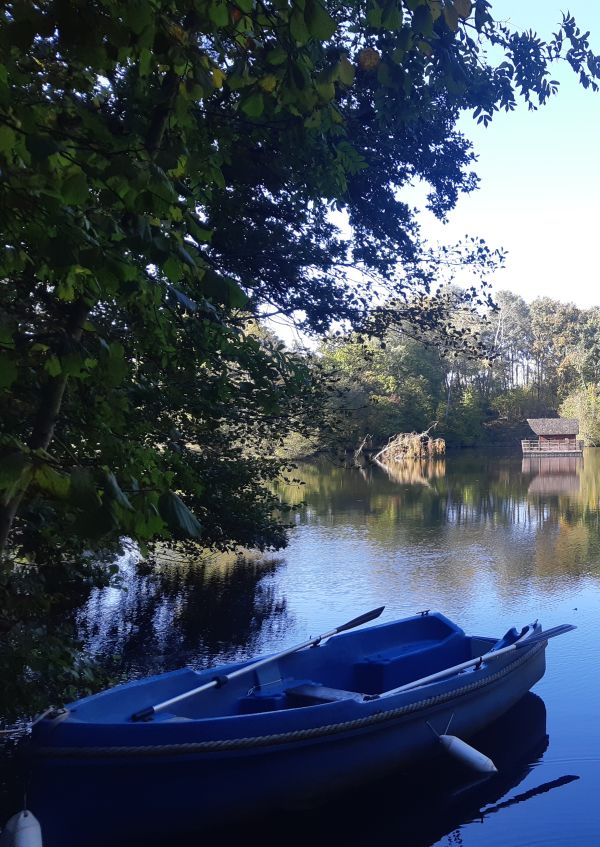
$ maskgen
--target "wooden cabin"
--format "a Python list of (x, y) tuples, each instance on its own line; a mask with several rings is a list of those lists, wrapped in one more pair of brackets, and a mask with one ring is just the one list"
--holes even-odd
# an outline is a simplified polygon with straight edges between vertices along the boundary
[(579, 424), (578, 419), (548, 418), (528, 419), (527, 422), (538, 439), (522, 440), (522, 451), (524, 455), (531, 456), (561, 456), (583, 455), (583, 441), (577, 438), (579, 431)]

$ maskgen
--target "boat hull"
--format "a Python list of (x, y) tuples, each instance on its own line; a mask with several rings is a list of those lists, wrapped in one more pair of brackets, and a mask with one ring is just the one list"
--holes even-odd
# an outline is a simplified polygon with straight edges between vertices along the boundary
[[(545, 642), (541, 642), (506, 661), (492, 662), (487, 670), (410, 692), (359, 704), (355, 701), (301, 709), (303, 721), (275, 726), (274, 732), (214, 738), (200, 737), (192, 722), (182, 721), (176, 738), (173, 725), (154, 726), (155, 739), (162, 729), (161, 743), (146, 743), (152, 727), (141, 725), (137, 734), (122, 735), (123, 744), (112, 734), (110, 744), (62, 746), (50, 742), (60, 736), (60, 717), (52, 733), (52, 720), (41, 729), (34, 751), (33, 781), (30, 791), (30, 807), (42, 822), (46, 847), (66, 847), (80, 843), (78, 833), (86, 832), (86, 844), (117, 843), (115, 832), (125, 841), (145, 831), (166, 838), (173, 835), (174, 821), (178, 832), (193, 832), (240, 817), (309, 801), (395, 770), (410, 769), (411, 765), (442, 753), (434, 732), (443, 733), (451, 722), (450, 732), (466, 739), (494, 721), (518, 701), (542, 676), (545, 669)], [(263, 715), (247, 726), (269, 726)], [(90, 814), (94, 821), (92, 837), (89, 832)], [(68, 813), (69, 833), (65, 834), (65, 817)]]

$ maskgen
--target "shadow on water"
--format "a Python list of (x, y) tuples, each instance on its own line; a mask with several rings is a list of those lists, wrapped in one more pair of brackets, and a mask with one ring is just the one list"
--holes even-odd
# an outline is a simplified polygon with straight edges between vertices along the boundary
[[(498, 721), (471, 739), (470, 743), (494, 760), (499, 772), (487, 778), (478, 778), (462, 766), (442, 758), (410, 772), (393, 774), (362, 787), (336, 794), (332, 785), (332, 795), (320, 804), (306, 802), (295, 807), (235, 824), (184, 835), (173, 832), (174, 842), (179, 847), (190, 847), (215, 840), (227, 843), (242, 843), (255, 834), (265, 844), (280, 844), (284, 832), (286, 843), (299, 844), (320, 843), (361, 844), (392, 843), (415, 847), (428, 847), (453, 832), (452, 843), (461, 844), (460, 828), (473, 821), (485, 822), (487, 818), (521, 803), (535, 803), (536, 796), (556, 790), (580, 777), (568, 774), (545, 783), (541, 781), (521, 792), (513, 791), (530, 775), (548, 747), (549, 741), (546, 731), (546, 708), (541, 698), (530, 692)], [(158, 847), (158, 842), (148, 840), (147, 834), (140, 834), (140, 840), (128, 841), (128, 847)]]

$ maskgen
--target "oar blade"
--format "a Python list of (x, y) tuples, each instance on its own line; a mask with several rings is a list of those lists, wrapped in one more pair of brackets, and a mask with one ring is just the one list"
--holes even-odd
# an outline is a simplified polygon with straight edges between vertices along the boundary
[(375, 619), (380, 616), (386, 606), (382, 606), (355, 618), (348, 622), (336, 628), (336, 632), (339, 633), (351, 629)]

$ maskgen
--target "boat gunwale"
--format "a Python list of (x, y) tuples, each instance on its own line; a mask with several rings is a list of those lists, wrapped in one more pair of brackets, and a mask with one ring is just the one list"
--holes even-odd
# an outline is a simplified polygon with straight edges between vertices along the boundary
[[(518, 651), (517, 657), (493, 673), (485, 666), (477, 671), (479, 678), (460, 688), (455, 687), (426, 698), (389, 709), (372, 712), (363, 716), (333, 724), (318, 725), (301, 729), (256, 736), (224, 738), (202, 741), (144, 745), (134, 744), (130, 745), (66, 746), (34, 746), (32, 752), (34, 756), (42, 758), (105, 758), (178, 756), (192, 756), (196, 754), (234, 751), (242, 749), (260, 749), (319, 739), (331, 735), (337, 736), (390, 722), (420, 711), (424, 711), (452, 700), (468, 696), (478, 689), (495, 684), (534, 658), (546, 648), (546, 641)], [(424, 685), (425, 690), (460, 678), (458, 674), (454, 677)], [(323, 708), (333, 703), (302, 707), (303, 711)], [(380, 700), (376, 697), (364, 701), (365, 705), (377, 704)], [(406, 698), (406, 694), (414, 694), (418, 689), (396, 695), (399, 699)]]

